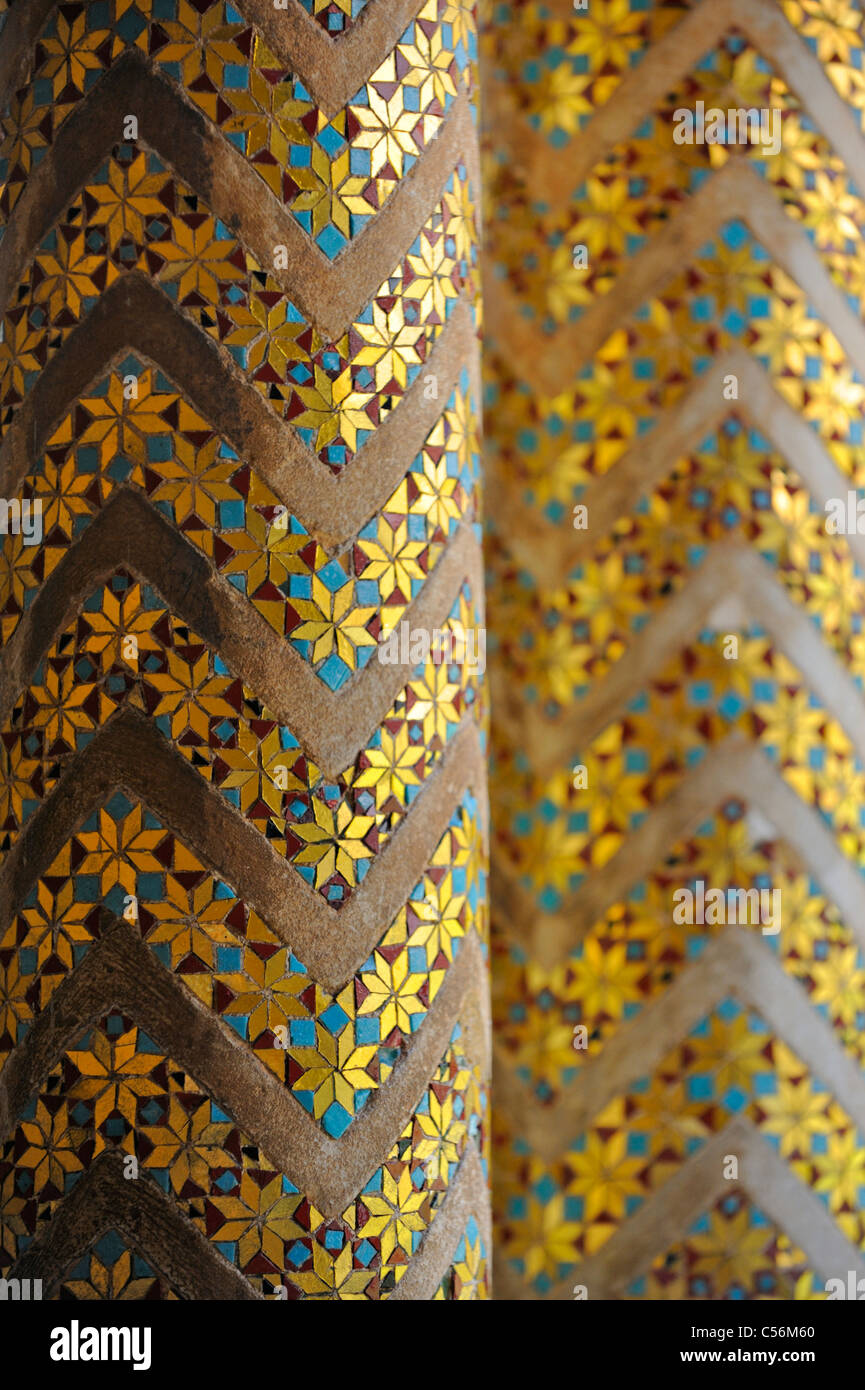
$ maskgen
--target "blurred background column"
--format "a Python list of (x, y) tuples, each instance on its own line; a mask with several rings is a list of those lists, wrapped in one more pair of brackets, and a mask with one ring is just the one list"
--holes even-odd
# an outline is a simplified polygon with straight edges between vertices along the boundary
[[(863, 1270), (865, 939), (865, 584), (865, 387), (865, 86), (862, 6), (847, 0), (704, 0), (698, 3), (528, 1), (488, 7), (482, 51), (485, 114), (487, 398), (493, 696), (497, 1294), (513, 1298), (823, 1298), (825, 1280)], [(745, 919), (746, 890), (764, 890), (764, 916)]]

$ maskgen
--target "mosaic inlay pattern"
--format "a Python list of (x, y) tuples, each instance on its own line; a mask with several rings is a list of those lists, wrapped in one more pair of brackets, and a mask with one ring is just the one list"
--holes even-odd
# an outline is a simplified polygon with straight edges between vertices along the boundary
[[(13, 99), (9, 132), (0, 155), (0, 176), (6, 187), (0, 206), (5, 221), (22, 193), (30, 173), (49, 149), (67, 118), (127, 51), (134, 51), (183, 88), (188, 100), (222, 131), (328, 258), (334, 259), (378, 211), (439, 132), (453, 101), (469, 82), (476, 49), (473, 9), (447, 0), (427, 0), (395, 46), (341, 112), (328, 118), (287, 63), (270, 49), (260, 31), (228, 0), (92, 0), (60, 5), (37, 40), (28, 85)], [(343, 4), (306, 0), (306, 5), (334, 33), (333, 15), (345, 16)]]
[[(486, 664), (464, 650), (484, 621), (480, 554), (477, 212), (473, 6), (421, 0), (407, 24), (383, 13), (367, 26), (364, 0), (302, 0), (304, 15), (275, 8), (258, 29), (242, 0), (72, 0), (38, 17), (0, 5), (19, 89), (6, 96), (0, 164), (4, 311), (0, 326), (0, 493), (21, 498), (38, 529), (6, 524), (0, 541), (0, 1066), (11, 1081), (0, 1134), (0, 1275), (36, 1263), (47, 1300), (489, 1298), (491, 1258), (488, 1188)], [(381, 644), (407, 626), (452, 638), (452, 648), (386, 661)]]
[(224, 348), (274, 410), (297, 430), (303, 442), (335, 472), (345, 465), (416, 379), (462, 293), (471, 301), (475, 289), (474, 212), (464, 167), (452, 173), (441, 201), (409, 248), (357, 319), (335, 343), (306, 321), (279, 280), (256, 260), (157, 155), (121, 144), (44, 240), (3, 321), (0, 343), (0, 413), (6, 422), (59, 347), (93, 307), (99, 297), (126, 274), (137, 272), (162, 288), (171, 302)]
[[(19, 1121), (9, 1155), (0, 1162), (0, 1184), (4, 1205), (4, 1258), (13, 1258), (37, 1236), (98, 1155), (113, 1150), (136, 1157), (143, 1181), (156, 1182), (226, 1259), (238, 1268), (261, 1294), (272, 1295), (281, 1284), (290, 1298), (381, 1298), (394, 1290), (443, 1201), (466, 1144), (477, 1132), (482, 1099), (477, 1076), (460, 1052), (458, 1037), (452, 1042), (421, 1101), (384, 1161), (344, 1213), (327, 1220), (218, 1107), (194, 1078), (184, 1073), (133, 1020), (113, 1012), (96, 1022), (65, 1055)], [(75, 1297), (154, 1297), (153, 1290), (128, 1288), (139, 1261), (113, 1262), (98, 1248), (66, 1277), (85, 1286)], [(483, 1279), (469, 1254), (463, 1280)], [(464, 1297), (456, 1287), (450, 1297)]]
[(438, 845), (427, 872), (353, 980), (334, 996), (321, 987), (275, 931), (225, 883), (217, 878), (146, 808), (118, 792), (83, 824), (43, 875), (0, 943), (0, 958), (9, 962), (0, 1015), (0, 1057), (3, 1061), (103, 932), (103, 907), (137, 925), (156, 958), (251, 1047), (257, 1057), (333, 1137), (340, 1137), (373, 1091), (383, 1085), (427, 1014), (464, 939), (474, 930), (484, 937), (485, 877), (476, 805), (469, 796)]
[(377, 639), (397, 626), (461, 520), (473, 521), (478, 465), (473, 409), (465, 378), (430, 432), (424, 448), (379, 515), (364, 527), (353, 544), (334, 556), (323, 549), (269, 487), (206, 422), (157, 367), (129, 355), (82, 400), (51, 434), (37, 471), (26, 478), (24, 491), (41, 505), (45, 545), (34, 549), (22, 535), (8, 537), (4, 555), (7, 599), (0, 620), (7, 641), (38, 590), (89, 523), (122, 486), (139, 488), (253, 605), (278, 634), (285, 635), (330, 689), (337, 689), (374, 654)]

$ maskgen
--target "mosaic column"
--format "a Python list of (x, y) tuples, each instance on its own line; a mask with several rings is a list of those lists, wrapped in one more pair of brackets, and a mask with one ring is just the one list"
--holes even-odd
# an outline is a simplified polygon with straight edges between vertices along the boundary
[(473, 1299), (488, 1295), (485, 1099), (488, 1061), (482, 592), (478, 534), (477, 176), (474, 11), (456, 0), (129, 0), (1, 5), (0, 80), (4, 117), (0, 489), (3, 495), (0, 872), (0, 1276), (41, 1280), (43, 1298)]
[(514, 1299), (821, 1299), (828, 1279), (865, 1274), (865, 882), (865, 458), (862, 421), (865, 402), (865, 21), (852, 0), (520, 0), (490, 7), (482, 56), (486, 132), (489, 508), (493, 521), (490, 629), (494, 632), (494, 1018), (497, 1055), (497, 1292)]

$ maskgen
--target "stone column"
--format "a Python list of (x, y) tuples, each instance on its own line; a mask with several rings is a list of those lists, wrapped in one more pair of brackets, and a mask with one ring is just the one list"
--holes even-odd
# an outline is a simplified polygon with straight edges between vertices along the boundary
[(6, 129), (0, 286), (0, 488), (3, 508), (0, 869), (1, 1275), (42, 1281), (42, 1297), (466, 1299), (487, 1296), (490, 1252), (484, 1147), (487, 1062), (483, 600), (478, 536), (477, 207), (473, 9), (443, 0), (117, 0), (65, 5), (21, 0), (5, 9), (0, 72)]
[(826, 1281), (863, 1268), (865, 806), (865, 470), (862, 421), (865, 402), (865, 97), (861, 6), (841, 0), (584, 0), (490, 6), (482, 62), (486, 128), (489, 507), (493, 523), (490, 627), (496, 632), (493, 848), (499, 1294), (513, 1298), (825, 1298)]

